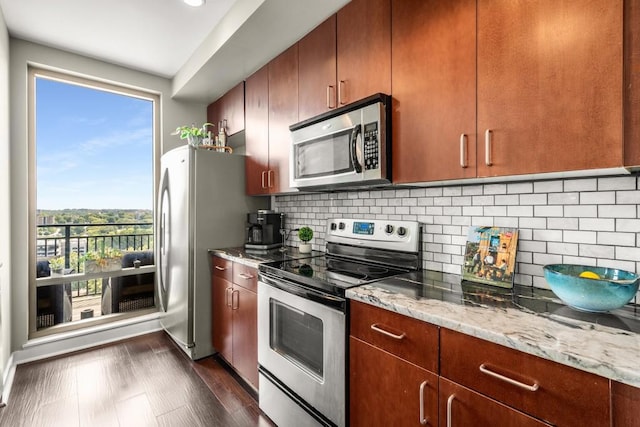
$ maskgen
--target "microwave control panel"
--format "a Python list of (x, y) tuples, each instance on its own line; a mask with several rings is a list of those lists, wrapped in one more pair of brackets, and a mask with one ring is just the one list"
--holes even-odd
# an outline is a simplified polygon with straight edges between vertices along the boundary
[(364, 143), (364, 166), (366, 170), (375, 169), (379, 168), (379, 153), (378, 130), (378, 122), (373, 122), (364, 125), (364, 131), (363, 135)]

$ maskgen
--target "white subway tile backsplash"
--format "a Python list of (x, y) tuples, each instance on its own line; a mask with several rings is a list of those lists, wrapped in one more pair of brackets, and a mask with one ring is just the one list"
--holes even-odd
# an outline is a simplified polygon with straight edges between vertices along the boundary
[[(562, 262), (620, 268), (631, 271), (640, 271), (640, 178), (633, 176), (618, 177), (608, 177), (461, 185), (438, 187), (384, 189), (330, 193), (292, 194), (271, 197), (273, 209), (287, 214), (287, 226), (293, 228), (308, 224), (312, 226), (316, 235), (313, 242), (314, 250), (324, 250), (324, 229), (327, 218), (337, 216), (371, 216), (380, 220), (391, 219), (416, 220), (422, 223), (423, 268), (451, 273), (460, 274), (469, 226), (496, 226), (519, 228), (519, 238), (515, 282), (526, 286), (547, 287), (541, 268), (546, 264)], [(297, 236), (293, 236), (290, 242), (297, 242)]]

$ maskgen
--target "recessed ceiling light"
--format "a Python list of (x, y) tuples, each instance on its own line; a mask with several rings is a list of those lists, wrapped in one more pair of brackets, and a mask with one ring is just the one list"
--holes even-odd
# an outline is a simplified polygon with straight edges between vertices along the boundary
[(205, 0), (183, 0), (187, 5), (195, 7), (202, 6), (205, 2)]

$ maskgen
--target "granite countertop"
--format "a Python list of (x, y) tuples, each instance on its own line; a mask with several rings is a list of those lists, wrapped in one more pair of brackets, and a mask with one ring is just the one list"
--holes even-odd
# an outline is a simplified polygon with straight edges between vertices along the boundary
[(260, 263), (271, 262), (280, 262), (293, 259), (300, 259), (324, 255), (324, 252), (314, 251), (310, 253), (300, 253), (297, 247), (286, 246), (286, 251), (282, 251), (278, 248), (265, 251), (247, 250), (243, 247), (238, 247), (218, 249), (208, 249), (209, 252), (226, 259), (253, 267), (257, 268)]
[(504, 289), (461, 281), (460, 276), (430, 271), (420, 271), (398, 276), (347, 290), (347, 297), (473, 336), (640, 388), (640, 306), (632, 304), (609, 313), (586, 313), (577, 311), (566, 306), (550, 291), (528, 287), (516, 286), (512, 289)]

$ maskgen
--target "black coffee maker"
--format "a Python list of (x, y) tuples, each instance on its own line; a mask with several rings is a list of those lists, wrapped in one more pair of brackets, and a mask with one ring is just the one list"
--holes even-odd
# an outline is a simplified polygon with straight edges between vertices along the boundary
[(247, 219), (245, 245), (245, 249), (256, 250), (267, 250), (280, 247), (282, 246), (282, 237), (280, 230), (284, 223), (284, 214), (279, 213), (269, 210), (259, 210), (258, 212), (247, 214)]

